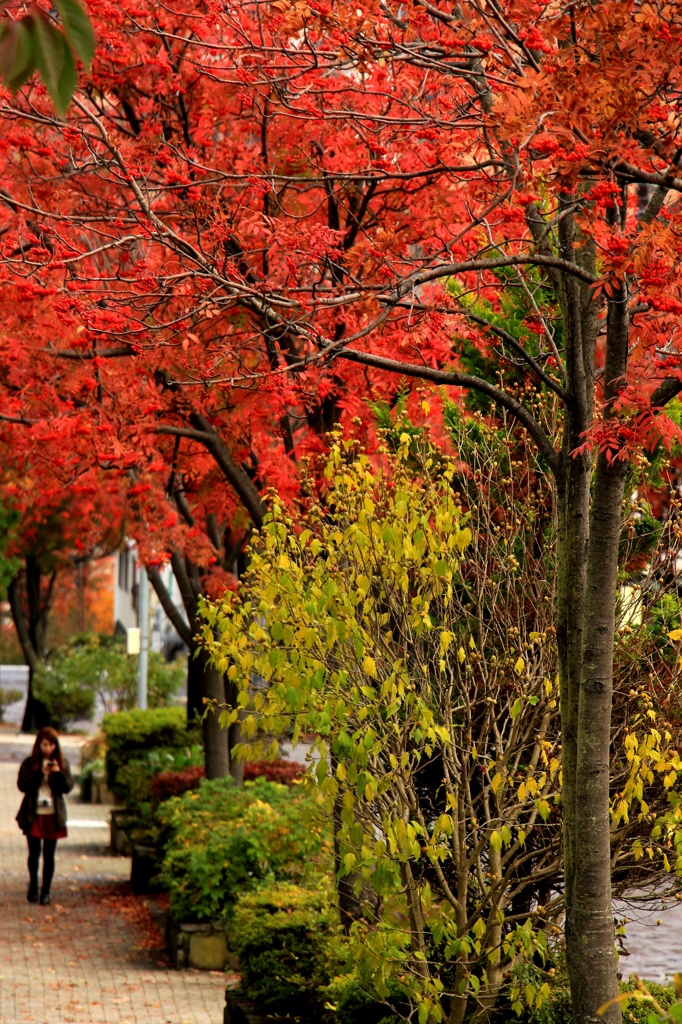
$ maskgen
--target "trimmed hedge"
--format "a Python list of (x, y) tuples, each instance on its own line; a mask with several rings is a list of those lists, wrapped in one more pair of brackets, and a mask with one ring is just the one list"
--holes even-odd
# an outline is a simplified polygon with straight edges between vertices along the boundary
[(234, 912), (234, 925), (230, 932), (232, 949), (238, 954), (243, 988), (260, 1012), (285, 1014), (290, 1011), (303, 1018), (312, 1016), (317, 1020), (326, 1000), (325, 991), (331, 979), (343, 967), (342, 944), (332, 941), (341, 930), (330, 876), (310, 879), (305, 887), (285, 882), (266, 884), (240, 897)]
[(130, 711), (104, 715), (102, 730), (105, 736), (108, 748), (106, 758), (108, 786), (114, 790), (119, 769), (138, 756), (143, 752), (158, 748), (177, 750), (191, 745), (195, 737), (187, 731), (186, 710), (181, 705), (143, 710), (137, 709)]

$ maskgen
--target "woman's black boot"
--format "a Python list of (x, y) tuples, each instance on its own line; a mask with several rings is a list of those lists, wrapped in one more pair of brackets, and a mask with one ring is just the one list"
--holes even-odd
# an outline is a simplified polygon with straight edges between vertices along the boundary
[(31, 880), (28, 890), (27, 896), (27, 900), (32, 903), (38, 903), (38, 888), (37, 881)]
[(43, 889), (41, 892), (39, 901), (40, 905), (47, 905), (51, 903), (49, 889)]

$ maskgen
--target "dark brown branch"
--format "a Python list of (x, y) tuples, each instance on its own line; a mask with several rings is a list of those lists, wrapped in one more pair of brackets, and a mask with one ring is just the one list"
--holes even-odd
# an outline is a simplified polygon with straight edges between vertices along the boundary
[[(538, 254), (526, 256), (521, 255), (483, 259), (476, 259), (441, 265), (417, 274), (401, 283), (395, 290), (394, 294), (401, 298), (414, 288), (430, 281), (460, 273), (496, 269), (513, 266), (532, 265), (557, 269), (591, 284), (597, 283), (599, 279), (572, 262), (554, 256)], [(390, 298), (384, 300), (390, 302)]]
[(156, 433), (185, 437), (202, 443), (210, 452), (224, 475), (232, 485), (258, 528), (262, 525), (266, 509), (255, 486), (243, 469), (234, 462), (227, 446), (219, 435), (201, 414), (192, 414), (193, 421), (201, 425), (205, 425), (205, 429), (195, 429), (165, 425), (154, 428)]
[(8, 598), (17, 635), (27, 663), (33, 672), (39, 666), (39, 658), (30, 638), (29, 627), (23, 606), (20, 591), (20, 576), (18, 572), (13, 578), (7, 589)]
[(171, 597), (157, 568), (147, 564), (146, 568), (148, 577), (156, 593), (160, 603), (167, 617), (178, 635), (189, 648), (192, 641), (192, 632)]
[(171, 566), (178, 585), (187, 616), (190, 624), (189, 628), (192, 634), (195, 628), (196, 610), (196, 597), (188, 576), (184, 558), (179, 552), (174, 551), (171, 556)]
[(182, 485), (180, 485), (173, 490), (172, 494), (179, 512), (189, 527), (195, 526), (195, 519), (192, 513)]
[(206, 417), (198, 413), (192, 413), (190, 419), (194, 426), (204, 434), (203, 442), (211, 453), (225, 476), (238, 494), (257, 527), (261, 527), (267, 510), (256, 487), (244, 470), (235, 463), (229, 450), (222, 438), (209, 422)]
[(656, 388), (651, 397), (651, 406), (659, 408), (664, 406), (682, 391), (682, 380), (675, 378), (670, 378), (665, 380)]
[(625, 161), (620, 161), (616, 169), (616, 173), (620, 176), (626, 176), (633, 181), (651, 185), (662, 186), (675, 191), (682, 192), (682, 179), (670, 176), (664, 172), (647, 172)]
[(336, 356), (390, 372), (431, 381), (437, 384), (467, 388), (486, 394), (498, 405), (506, 409), (523, 425), (535, 442), (540, 452), (546, 460), (552, 472), (556, 474), (559, 469), (559, 458), (548, 437), (540, 425), (523, 405), (506, 393), (483, 379), (467, 374), (437, 370), (424, 366), (406, 363), (360, 351), (342, 348), (335, 352)]
[(219, 556), (222, 558), (224, 553), (215, 513), (210, 513), (206, 515), (206, 531), (209, 538)]
[(36, 424), (38, 421), (19, 417), (15, 417), (0, 413), (0, 421), (15, 423), (21, 425), (31, 426)]
[(132, 346), (119, 346), (101, 350), (96, 352), (73, 350), (59, 350), (41, 349), (42, 352), (64, 359), (81, 360), (92, 360), (96, 358), (106, 358), (129, 357), (136, 354)]

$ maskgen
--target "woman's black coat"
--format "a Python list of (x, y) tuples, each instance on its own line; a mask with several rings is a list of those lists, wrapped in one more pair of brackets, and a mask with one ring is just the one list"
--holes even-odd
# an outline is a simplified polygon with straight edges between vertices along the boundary
[[(22, 831), (27, 835), (37, 815), (37, 799), (38, 791), (43, 780), (43, 769), (33, 770), (31, 756), (23, 761), (19, 770), (17, 783), (19, 790), (25, 794), (18, 814), (16, 819)], [(61, 830), (65, 828), (67, 817), (64, 794), (70, 792), (73, 787), (73, 782), (68, 761), (62, 757), (63, 767), (61, 771), (51, 773), (48, 777), (48, 783), (53, 794), (57, 829)]]

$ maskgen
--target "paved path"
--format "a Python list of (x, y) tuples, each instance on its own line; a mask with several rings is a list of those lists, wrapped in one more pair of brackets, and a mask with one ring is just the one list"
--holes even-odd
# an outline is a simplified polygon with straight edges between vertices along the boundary
[(676, 972), (682, 972), (682, 904), (677, 904), (665, 910), (645, 910), (639, 907), (619, 908), (619, 914), (628, 918), (626, 946), (629, 955), (619, 959), (619, 969), (624, 977), (635, 973), (646, 980), (662, 982), (667, 977), (671, 980)]
[[(175, 971), (164, 957), (162, 939), (151, 918), (145, 902), (131, 895), (125, 883), (130, 871), (130, 860), (108, 855), (109, 828), (103, 822), (109, 810), (105, 807), (79, 804), (73, 796), (68, 800), (70, 821), (84, 823), (69, 826), (69, 838), (59, 842), (52, 904), (46, 908), (27, 903), (26, 843), (14, 820), (21, 799), (15, 783), (19, 763), (28, 754), (33, 741), (0, 727), (0, 1023), (9, 1024), (222, 1024), (226, 976), (219, 972)], [(64, 743), (65, 753), (75, 768), (79, 763), (79, 739)]]

